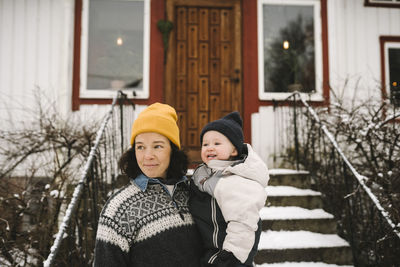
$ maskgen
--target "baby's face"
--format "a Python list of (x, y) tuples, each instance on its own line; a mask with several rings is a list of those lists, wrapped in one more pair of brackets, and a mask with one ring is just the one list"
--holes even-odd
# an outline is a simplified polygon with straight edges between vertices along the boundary
[(201, 150), (201, 157), (203, 162), (207, 164), (211, 160), (215, 159), (222, 160), (227, 160), (232, 157), (239, 155), (236, 149), (226, 136), (216, 131), (207, 131), (203, 136), (203, 140)]

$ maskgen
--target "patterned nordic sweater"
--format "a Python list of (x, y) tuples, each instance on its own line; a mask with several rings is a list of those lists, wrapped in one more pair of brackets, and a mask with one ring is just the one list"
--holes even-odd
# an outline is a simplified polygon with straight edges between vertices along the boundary
[(157, 181), (139, 175), (141, 182), (134, 181), (117, 192), (107, 201), (101, 213), (97, 231), (94, 266), (116, 266), (121, 267), (126, 266), (155, 267), (159, 266), (190, 267), (199, 267), (202, 250), (201, 240), (188, 209), (188, 188), (186, 182), (182, 181), (176, 184), (172, 199), (167, 189)]

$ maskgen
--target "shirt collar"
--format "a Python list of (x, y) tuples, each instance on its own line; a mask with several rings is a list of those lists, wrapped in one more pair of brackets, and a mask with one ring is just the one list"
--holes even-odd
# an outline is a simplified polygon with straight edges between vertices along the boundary
[[(161, 184), (163, 187), (164, 185), (159, 179), (151, 178), (150, 178), (143, 174), (138, 175), (133, 181), (143, 192), (146, 191), (147, 187), (149, 183), (154, 184)], [(184, 176), (175, 184), (178, 184), (187, 180), (187, 178), (188, 177)]]

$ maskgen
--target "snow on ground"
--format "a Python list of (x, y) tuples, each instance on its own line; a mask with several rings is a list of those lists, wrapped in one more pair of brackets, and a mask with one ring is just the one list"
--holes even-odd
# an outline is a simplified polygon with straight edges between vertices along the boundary
[(321, 195), (321, 193), (310, 189), (302, 189), (290, 186), (268, 186), (267, 185), (266, 190), (268, 196), (303, 196), (308, 195), (317, 196)]
[(309, 174), (309, 172), (307, 171), (301, 170), (285, 169), (270, 169), (269, 172), (270, 175), (275, 175), (292, 174)]
[(341, 265), (329, 264), (321, 262), (283, 262), (281, 263), (271, 263), (267, 264), (255, 265), (257, 267), (339, 267), (337, 266), (344, 267), (353, 267), (350, 265)]
[(261, 233), (260, 242), (258, 248), (259, 250), (266, 249), (286, 249), (307, 248), (330, 247), (338, 247), (349, 246), (348, 242), (341, 238), (337, 235), (333, 234), (325, 234), (317, 233), (306, 231), (265, 231)]
[(306, 209), (299, 207), (290, 206), (286, 207), (277, 207), (271, 206), (273, 207), (266, 207), (262, 208), (260, 212), (260, 216), (262, 220), (281, 220), (286, 219), (284, 220), (305, 219), (330, 219), (334, 218), (334, 216), (326, 212), (322, 209)]

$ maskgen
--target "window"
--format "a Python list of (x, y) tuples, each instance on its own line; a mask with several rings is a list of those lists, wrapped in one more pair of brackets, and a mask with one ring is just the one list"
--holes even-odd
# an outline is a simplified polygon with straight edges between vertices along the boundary
[(390, 98), (390, 102), (394, 105), (398, 107), (400, 106), (400, 37), (398, 42), (384, 42), (384, 61), (385, 85), (386, 95)]
[(400, 0), (365, 0), (365, 5), (368, 6), (373, 6), (390, 7), (400, 7)]
[(310, 94), (312, 100), (322, 100), (322, 51), (321, 28), (321, 13), (319, 0), (290, 0), (286, 1), (272, 0), (259, 0), (258, 8), (259, 64), (259, 97), (263, 100), (284, 100), (292, 91), (298, 91), (304, 93)]
[(138, 98), (148, 98), (149, 94), (148, 82), (149, 50), (149, 0), (84, 0), (82, 3), (82, 23), (80, 69), (80, 75), (79, 98), (112, 98), (115, 94), (115, 90), (123, 89), (130, 92), (134, 90)]

